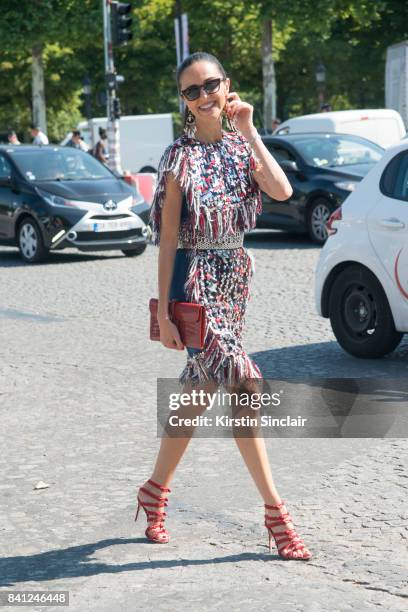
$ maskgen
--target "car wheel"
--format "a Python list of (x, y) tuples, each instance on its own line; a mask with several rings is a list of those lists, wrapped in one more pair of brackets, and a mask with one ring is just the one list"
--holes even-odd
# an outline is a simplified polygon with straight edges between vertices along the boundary
[(401, 341), (403, 334), (396, 331), (391, 311), (384, 290), (374, 275), (366, 269), (359, 266), (351, 266), (339, 274), (334, 283), (330, 294), (329, 305), (329, 315), (332, 328), (337, 340), (344, 350), (354, 356), (362, 358), (379, 358), (393, 351)]
[(326, 240), (328, 236), (326, 226), (328, 220), (333, 211), (333, 208), (327, 200), (323, 198), (318, 198), (312, 202), (307, 211), (307, 228), (309, 235), (313, 242), (322, 245)]
[(130, 257), (138, 256), (144, 252), (147, 246), (145, 243), (138, 246), (128, 250), (122, 250), (122, 252), (125, 256)]
[(154, 167), (150, 166), (145, 166), (141, 168), (139, 172), (142, 173), (156, 173), (157, 171)]
[(48, 254), (48, 250), (44, 245), (41, 233), (37, 223), (31, 218), (25, 218), (19, 227), (18, 232), (18, 245), (22, 259), (28, 263), (38, 263), (45, 260)]

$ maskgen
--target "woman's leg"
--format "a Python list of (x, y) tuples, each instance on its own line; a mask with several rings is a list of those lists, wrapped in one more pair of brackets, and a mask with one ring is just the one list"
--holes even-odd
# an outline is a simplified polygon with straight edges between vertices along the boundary
[[(241, 426), (233, 427), (233, 432), (235, 441), (247, 467), (263, 499), (265, 504), (274, 506), (281, 503), (282, 501), (274, 483), (263, 437), (260, 435), (259, 422), (254, 426)], [(242, 407), (236, 403), (232, 407), (232, 417), (246, 417), (254, 418), (254, 410), (246, 405)], [(290, 554), (294, 558), (307, 558), (311, 553), (305, 546), (300, 550), (291, 550), (289, 545), (283, 547), (283, 556)], [(273, 509), (266, 509), (266, 514), (271, 518), (267, 521), (272, 521), (279, 519), (287, 514), (287, 508), (283, 505)], [(294, 524), (289, 520), (273, 527), (274, 535), (282, 533), (286, 530), (294, 530)], [(243, 389), (235, 387), (228, 387), (228, 392), (236, 392), (239, 399), (239, 395)]]
[[(137, 497), (138, 503), (142, 505), (147, 515), (148, 528), (145, 533), (149, 539), (159, 543), (168, 543), (169, 535), (164, 527), (164, 521), (166, 514), (164, 510), (167, 505), (166, 493), (170, 492), (169, 484), (194, 432), (195, 427), (186, 427), (172, 432), (168, 421), (165, 428), (165, 437), (162, 437), (159, 451), (152, 475), (139, 489)], [(181, 406), (177, 411), (178, 418), (192, 418), (200, 415), (205, 411), (207, 403), (203, 402), (198, 405)], [(211, 392), (214, 385), (210, 384), (200, 385), (200, 389)], [(190, 383), (184, 386), (183, 393), (188, 393), (193, 389)]]
[(264, 439), (259, 437), (246, 438), (235, 436), (235, 441), (251, 475), (260, 493), (266, 504), (278, 504), (281, 500), (274, 483), (268, 458), (266, 451)]
[[(177, 466), (181, 459), (194, 432), (194, 427), (172, 428), (168, 420), (164, 429), (159, 451), (152, 475), (139, 489), (137, 495), (138, 507), (135, 519), (137, 519), (140, 504), (145, 511), (148, 525), (146, 536), (151, 540), (158, 543), (167, 543), (170, 537), (164, 526), (164, 521), (166, 516), (165, 509), (168, 499), (166, 495), (170, 490), (169, 485)], [(206, 408), (205, 403), (197, 406), (192, 404), (188, 406), (181, 406), (177, 411), (178, 418), (190, 418), (200, 415)], [(182, 393), (188, 393), (191, 389), (191, 385), (185, 385)]]
[[(279, 494), (274, 483), (264, 440), (260, 432), (259, 423), (254, 426), (237, 426), (233, 427), (233, 433), (235, 441), (249, 471), (265, 503), (273, 505), (281, 501)], [(252, 419), (257, 417), (259, 411), (255, 411), (246, 405), (241, 407), (236, 401), (232, 406), (232, 416), (235, 418), (247, 417)], [(237, 394), (239, 400), (240, 393), (247, 392), (238, 387), (231, 386), (227, 388), (229, 392)]]
[[(168, 487), (174, 475), (176, 469), (190, 441), (196, 427), (190, 427), (184, 427), (182, 434), (172, 437), (171, 434), (162, 438), (159, 450), (151, 477), (151, 480), (160, 484), (165, 487)], [(178, 418), (192, 418), (200, 415), (206, 410), (208, 403), (204, 402), (199, 405), (189, 405), (180, 407), (177, 411)], [(217, 387), (217, 383), (208, 381), (210, 382), (200, 384), (199, 388), (208, 393), (216, 392)], [(183, 393), (190, 393), (193, 387), (190, 382), (183, 387)], [(153, 491), (155, 490), (146, 482), (143, 486)]]

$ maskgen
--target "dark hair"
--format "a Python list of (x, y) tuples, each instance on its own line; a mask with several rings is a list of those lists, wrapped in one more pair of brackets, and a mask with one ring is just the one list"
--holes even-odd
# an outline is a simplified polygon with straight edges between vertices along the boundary
[[(186, 57), (183, 61), (177, 68), (176, 74), (176, 78), (178, 90), (181, 94), (180, 82), (182, 73), (189, 67), (195, 63), (201, 61), (205, 61), (214, 64), (218, 69), (222, 75), (223, 79), (227, 78), (226, 73), (222, 65), (218, 59), (213, 55), (209, 53), (205, 52), (196, 52)], [(188, 113), (188, 108), (186, 107), (184, 116), (184, 120), (183, 125), (185, 126)]]
[(39, 131), (41, 130), (40, 126), (33, 124), (31, 124), (30, 128), (33, 130), (37, 130)]
[(106, 129), (105, 129), (101, 127), (99, 127), (99, 137), (100, 135), (101, 139), (105, 139), (107, 137), (107, 133)]
[(17, 137), (17, 135), (15, 131), (13, 130), (9, 130), (8, 132), (8, 136), (9, 138), (12, 137)]
[(81, 135), (80, 130), (73, 130), (72, 132), (72, 136), (78, 136), (80, 137)]

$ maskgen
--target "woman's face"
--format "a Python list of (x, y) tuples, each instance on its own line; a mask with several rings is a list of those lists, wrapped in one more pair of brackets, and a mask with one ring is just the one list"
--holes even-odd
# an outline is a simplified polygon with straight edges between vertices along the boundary
[[(197, 122), (209, 120), (211, 121), (218, 120), (226, 103), (227, 97), (229, 90), (230, 80), (226, 79), (225, 81), (221, 81), (219, 90), (214, 93), (207, 93), (201, 88), (199, 98), (193, 101), (189, 101), (183, 95), (183, 99), (187, 106), (196, 118)], [(193, 85), (203, 85), (206, 81), (223, 77), (216, 65), (210, 62), (204, 61), (197, 61), (184, 70), (180, 78), (180, 90), (182, 91)]]

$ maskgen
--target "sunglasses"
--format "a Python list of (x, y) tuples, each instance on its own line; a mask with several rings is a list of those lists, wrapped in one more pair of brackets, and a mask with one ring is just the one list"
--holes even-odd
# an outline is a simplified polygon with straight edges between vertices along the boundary
[(201, 86), (197, 85), (192, 85), (181, 91), (181, 93), (188, 101), (192, 101), (197, 100), (200, 96), (202, 88), (207, 94), (217, 93), (215, 92), (219, 91), (221, 82), (227, 80), (224, 78), (213, 78), (215, 79), (210, 79), (203, 83)]

